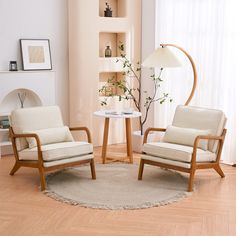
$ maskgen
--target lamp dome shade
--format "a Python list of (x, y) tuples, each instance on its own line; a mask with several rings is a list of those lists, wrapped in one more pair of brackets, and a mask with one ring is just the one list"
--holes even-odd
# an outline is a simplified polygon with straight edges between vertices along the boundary
[(147, 67), (153, 68), (155, 67), (164, 68), (173, 67), (177, 67), (181, 66), (181, 64), (179, 60), (177, 58), (171, 51), (171, 50), (166, 47), (159, 47), (150, 55), (143, 61), (142, 66)]

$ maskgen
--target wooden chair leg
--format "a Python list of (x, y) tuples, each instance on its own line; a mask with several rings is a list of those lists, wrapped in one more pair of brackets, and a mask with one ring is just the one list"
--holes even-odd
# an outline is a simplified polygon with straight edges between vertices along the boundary
[(108, 141), (109, 125), (109, 121), (110, 119), (106, 117), (105, 119), (104, 130), (103, 138), (102, 153), (102, 163), (104, 164), (106, 163), (107, 147)]
[(39, 171), (41, 183), (41, 191), (44, 191), (46, 188), (46, 182), (43, 168), (41, 167), (39, 167)]
[(143, 173), (144, 167), (144, 161), (142, 158), (140, 161), (139, 172), (138, 176), (138, 180), (142, 180)]
[(16, 161), (10, 173), (10, 175), (12, 175), (13, 176), (17, 170), (21, 167)]
[(189, 181), (188, 186), (188, 192), (192, 192), (193, 190), (194, 177), (195, 173), (195, 169), (192, 169), (190, 173)]
[(216, 166), (214, 166), (214, 169), (223, 179), (225, 176), (219, 164)]
[(92, 179), (96, 179), (96, 175), (95, 168), (94, 160), (93, 158), (90, 162), (90, 166), (91, 170)]

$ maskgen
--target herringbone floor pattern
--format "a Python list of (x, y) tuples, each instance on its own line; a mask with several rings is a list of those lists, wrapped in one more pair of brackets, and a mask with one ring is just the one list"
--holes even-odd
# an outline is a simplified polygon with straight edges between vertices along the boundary
[[(197, 172), (195, 181), (197, 189), (192, 196), (176, 203), (161, 207), (142, 210), (124, 210), (118, 211), (89, 209), (76, 206), (72, 206), (55, 201), (42, 194), (38, 188), (39, 184), (39, 178), (37, 170), (27, 168), (23, 168), (18, 171), (15, 176), (9, 176), (9, 172), (13, 164), (13, 156), (0, 158), (0, 235), (3, 236), (50, 236), (55, 235), (62, 236), (66, 235), (89, 236), (178, 236), (236, 236), (236, 168), (224, 165), (222, 165), (226, 175), (226, 179), (222, 179), (212, 170), (201, 170)], [(112, 147), (113, 151), (125, 150), (123, 145)], [(96, 160), (100, 163), (99, 155), (101, 150), (98, 147), (95, 151), (96, 155)], [(135, 155), (135, 160), (138, 161), (139, 155)]]

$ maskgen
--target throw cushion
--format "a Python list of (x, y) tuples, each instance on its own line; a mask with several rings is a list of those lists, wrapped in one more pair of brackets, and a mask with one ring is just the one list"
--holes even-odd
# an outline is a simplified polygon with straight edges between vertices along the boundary
[[(93, 153), (93, 146), (91, 143), (83, 142), (79, 142), (73, 141), (75, 142), (63, 142), (45, 145), (41, 145), (43, 159), (45, 162), (58, 161), (56, 160), (67, 159), (71, 159), (69, 158), (74, 157), (83, 156), (84, 155)], [(19, 152), (19, 159), (22, 160), (38, 160), (38, 156), (37, 147), (31, 149), (29, 148), (25, 149)]]
[[(178, 127), (174, 126), (168, 126), (164, 136), (163, 139), (164, 142), (180, 144), (189, 146), (193, 146), (194, 144), (195, 138), (200, 135), (208, 135), (210, 134), (210, 130), (202, 130)], [(200, 148), (204, 150), (207, 150), (208, 148), (208, 140), (200, 140), (198, 146), (198, 148)]]
[[(162, 142), (151, 142), (149, 143), (145, 143), (143, 146), (143, 153), (144, 151), (147, 155), (169, 159), (175, 161), (186, 162), (190, 163), (192, 159), (193, 148), (190, 146), (177, 144)], [(216, 154), (209, 151), (205, 151), (199, 148), (197, 150), (196, 162), (204, 162), (215, 161), (216, 155)]]
[[(52, 144), (52, 143), (69, 142), (74, 141), (74, 140), (68, 127), (66, 126), (62, 127), (54, 128), (43, 129), (31, 131), (24, 131), (24, 133), (34, 133), (38, 135), (41, 143), (41, 145)], [(36, 139), (34, 138), (26, 138), (27, 141), (29, 145), (29, 148), (33, 148), (37, 146)]]
[[(187, 128), (202, 130), (211, 130), (210, 134), (219, 136), (221, 135), (226, 123), (226, 119), (225, 115), (222, 111), (218, 110), (198, 107), (186, 106), (179, 105), (176, 109), (174, 117), (172, 124), (174, 126), (180, 127)], [(211, 140), (208, 143), (208, 149), (213, 152), (216, 152), (217, 150), (218, 145), (219, 141)]]

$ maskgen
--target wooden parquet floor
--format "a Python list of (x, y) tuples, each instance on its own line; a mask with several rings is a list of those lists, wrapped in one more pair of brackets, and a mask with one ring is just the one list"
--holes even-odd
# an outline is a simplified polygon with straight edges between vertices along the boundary
[[(0, 158), (0, 235), (3, 236), (52, 236), (56, 235), (61, 236), (140, 236), (226, 236), (236, 236), (236, 168), (224, 165), (222, 166), (227, 178), (222, 179), (212, 170), (201, 170), (197, 172), (195, 181), (196, 185), (196, 189), (191, 197), (184, 199), (179, 202), (160, 207), (138, 210), (100, 210), (85, 208), (77, 206), (71, 206), (54, 200), (42, 194), (38, 188), (39, 184), (39, 178), (37, 170), (29, 168), (22, 168), (13, 177), (8, 174), (15, 160), (11, 156)], [(115, 152), (125, 150), (123, 145), (109, 147)], [(96, 148), (95, 152), (97, 162), (100, 162), (100, 148)], [(135, 161), (138, 162), (139, 154), (135, 155)]]

